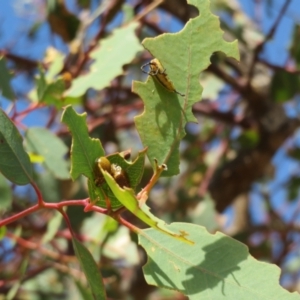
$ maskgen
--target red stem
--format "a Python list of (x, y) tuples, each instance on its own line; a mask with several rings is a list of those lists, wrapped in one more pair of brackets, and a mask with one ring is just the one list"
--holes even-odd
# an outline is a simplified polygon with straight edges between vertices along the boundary
[(37, 204), (39, 208), (44, 207), (45, 203), (43, 199), (42, 195), (38, 187), (35, 183), (35, 182), (32, 181), (31, 184), (35, 191), (37, 195), (37, 199), (38, 197), (37, 202), (38, 202)]
[(4, 226), (15, 221), (28, 215), (40, 209), (40, 206), (37, 204), (34, 205), (34, 206), (27, 209), (23, 211), (5, 219), (1, 221), (0, 222), (0, 227)]
[(19, 112), (15, 111), (14, 112), (11, 118), (12, 120), (13, 118), (13, 120), (18, 117), (23, 116), (25, 117), (29, 113), (37, 109), (38, 108), (45, 106), (44, 104), (38, 103), (34, 103), (30, 105), (28, 106), (30, 107), (28, 107), (22, 111), (18, 113)]
[(126, 227), (130, 230), (138, 234), (141, 234), (142, 230), (139, 228), (135, 226), (121, 217), (119, 214), (117, 217), (116, 215), (114, 219), (118, 221), (120, 223)]
[(67, 225), (72, 236), (73, 237), (75, 238), (75, 235), (73, 230), (68, 216), (64, 210), (62, 209), (64, 208), (60, 208), (59, 211), (63, 216)]
[[(59, 210), (61, 212), (62, 207), (67, 206), (73, 206), (75, 205), (80, 206), (84, 206), (88, 205), (89, 198), (88, 198), (81, 200), (69, 200), (63, 201), (59, 203), (45, 203), (42, 198), (39, 198), (40, 193), (38, 189), (34, 189), (39, 192), (38, 193), (38, 203), (31, 207), (19, 213), (0, 221), (0, 227), (7, 225), (30, 214), (39, 210), (43, 208), (47, 208)], [(98, 211), (101, 212), (103, 211)]]

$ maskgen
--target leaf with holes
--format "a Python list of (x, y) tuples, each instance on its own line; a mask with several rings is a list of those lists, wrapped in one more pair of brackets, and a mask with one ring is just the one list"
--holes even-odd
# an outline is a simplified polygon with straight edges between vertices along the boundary
[(187, 234), (180, 231), (182, 230), (177, 230), (175, 231), (169, 228), (169, 226), (162, 220), (153, 215), (150, 211), (150, 208), (143, 202), (138, 200), (135, 195), (133, 190), (125, 187), (124, 189), (119, 186), (111, 175), (106, 171), (102, 169), (102, 172), (108, 185), (113, 193), (120, 203), (121, 203), (132, 213), (138, 218), (148, 225), (157, 230), (179, 241), (184, 242), (190, 245), (194, 245), (193, 241), (186, 237)]
[(180, 141), (185, 135), (185, 127), (188, 122), (195, 122), (196, 120), (192, 112), (192, 105), (201, 99), (202, 88), (199, 82), (199, 78), (200, 72), (206, 69), (210, 63), (210, 58), (214, 52), (221, 51), (228, 56), (238, 59), (239, 55), (237, 41), (231, 42), (226, 42), (223, 38), (223, 32), (220, 28), (220, 22), (218, 18), (209, 11), (210, 1), (206, 0), (190, 0), (189, 3), (197, 7), (201, 15), (193, 19), (189, 20), (184, 29), (177, 33), (173, 34), (163, 34), (155, 38), (146, 38), (143, 42), (144, 47), (156, 58), (157, 58), (166, 72), (175, 89), (181, 93), (185, 94), (184, 97), (169, 91), (158, 82), (156, 76), (149, 77), (146, 83), (136, 82), (133, 83), (133, 90), (143, 99), (145, 106), (144, 112), (135, 118), (135, 122), (140, 136), (145, 147), (148, 147), (148, 155), (150, 162), (154, 162), (155, 157), (159, 164), (167, 164), (168, 170), (161, 175), (164, 176), (171, 176), (179, 173), (179, 145)]
[(298, 293), (291, 293), (280, 286), (279, 282), (280, 270), (277, 266), (257, 261), (250, 255), (246, 246), (239, 242), (219, 232), (213, 235), (207, 232), (205, 228), (197, 225), (182, 223), (174, 223), (169, 226), (171, 230), (189, 233), (188, 238), (192, 239), (196, 244), (192, 247), (170, 238), (158, 231), (151, 228), (142, 231), (139, 235), (139, 243), (146, 251), (149, 259), (143, 269), (146, 281), (151, 285), (162, 287), (179, 291), (188, 296), (190, 300), (207, 299), (220, 299), (267, 300), (295, 300), (300, 298)]
[(97, 90), (100, 90), (110, 85), (110, 82), (115, 78), (123, 73), (123, 65), (130, 63), (134, 58), (138, 52), (142, 50), (142, 48), (136, 36), (135, 31), (138, 26), (138, 23), (133, 22), (128, 25), (113, 31), (112, 35), (100, 41), (98, 48), (91, 52), (90, 56), (94, 61), (91, 66), (91, 70), (86, 74), (82, 75), (75, 79), (74, 78), (71, 88), (65, 93), (69, 96), (75, 97), (83, 95), (89, 88), (93, 88)]
[[(105, 156), (105, 154), (99, 139), (94, 139), (89, 137), (86, 122), (86, 114), (78, 115), (70, 105), (65, 110), (62, 117), (62, 121), (67, 124), (72, 134), (71, 161), (71, 176), (74, 181), (81, 174), (88, 178), (88, 186), (90, 198), (92, 202), (101, 207), (106, 207), (106, 203), (105, 199), (108, 195), (112, 209), (116, 209), (123, 206), (111, 191), (108, 185), (104, 182), (101, 187), (97, 187), (94, 182), (95, 178), (95, 161), (100, 157)], [(139, 183), (143, 174), (146, 149), (140, 151), (137, 158), (132, 162), (126, 160), (122, 155), (122, 153), (118, 153), (107, 156), (108, 159), (122, 168), (128, 175), (130, 185), (132, 189), (135, 189)]]

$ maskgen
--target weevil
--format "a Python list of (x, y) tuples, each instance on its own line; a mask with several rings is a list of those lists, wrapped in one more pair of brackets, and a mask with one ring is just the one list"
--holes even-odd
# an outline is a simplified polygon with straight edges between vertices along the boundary
[(105, 157), (99, 157), (95, 162), (94, 175), (95, 173), (95, 182), (96, 186), (101, 186), (105, 181), (104, 177), (101, 171), (101, 168), (109, 173), (115, 180), (121, 188), (128, 187), (130, 187), (128, 177), (126, 173), (120, 166), (115, 164), (111, 164), (109, 160)]
[(115, 180), (121, 188), (127, 187), (131, 187), (130, 186), (127, 174), (126, 173), (119, 165), (113, 164), (111, 166), (111, 174)]
[[(165, 88), (169, 91), (172, 92), (176, 93), (183, 97), (185, 96), (185, 95), (177, 91), (174, 86), (172, 82), (168, 77), (166, 70), (162, 65), (159, 60), (155, 58), (149, 62), (141, 66), (141, 70), (145, 73), (156, 78), (159, 83)], [(149, 65), (150, 69), (150, 72), (145, 71), (144, 68)]]

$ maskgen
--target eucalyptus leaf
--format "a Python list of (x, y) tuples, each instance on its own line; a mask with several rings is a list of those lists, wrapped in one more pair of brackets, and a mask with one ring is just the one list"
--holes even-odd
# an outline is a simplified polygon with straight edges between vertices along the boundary
[(32, 181), (32, 168), (28, 154), (24, 150), (22, 137), (18, 130), (13, 123), (0, 107), (0, 170), (3, 175), (8, 179), (13, 182), (19, 185), (25, 185)]
[(106, 171), (102, 169), (103, 174), (107, 183), (115, 196), (126, 208), (138, 218), (148, 225), (157, 230), (172, 237), (173, 238), (191, 245), (193, 244), (193, 241), (187, 238), (185, 233), (183, 233), (179, 230), (176, 232), (170, 229), (166, 223), (162, 220), (153, 215), (150, 211), (150, 208), (143, 202), (138, 200), (135, 195), (133, 190), (125, 187), (124, 189), (119, 186), (111, 175)]
[[(91, 201), (101, 207), (106, 207), (106, 203), (105, 199), (109, 198), (112, 209), (116, 209), (123, 206), (118, 200), (104, 181), (100, 188), (95, 185), (95, 160), (106, 155), (105, 154), (99, 139), (93, 139), (89, 137), (86, 122), (85, 123), (86, 114), (77, 114), (71, 106), (67, 106), (62, 117), (62, 121), (67, 124), (72, 134), (71, 161), (71, 176), (74, 181), (81, 174), (88, 178), (88, 188)], [(128, 161), (119, 153), (114, 154), (107, 156), (111, 163), (120, 166), (128, 176), (130, 185), (134, 190), (139, 183), (143, 174), (146, 149), (140, 151), (136, 159), (132, 162)]]
[(96, 158), (104, 155), (104, 151), (99, 139), (94, 139), (89, 137), (88, 133), (88, 129), (86, 123), (86, 113), (81, 114), (77, 114), (71, 106), (67, 106), (64, 111), (62, 116), (62, 120), (69, 128), (72, 134), (71, 162), (71, 176), (74, 181), (78, 176), (82, 174), (88, 178), (92, 179), (94, 175), (93, 171)]
[(6, 60), (3, 56), (1, 57), (0, 55), (0, 93), (6, 98), (13, 101), (15, 98), (15, 96), (10, 84), (10, 81), (13, 76), (9, 72), (6, 65)]
[(1, 173), (0, 175), (0, 196), (1, 194), (0, 201), (0, 213), (10, 208), (12, 203), (13, 198), (12, 197), (12, 192), (10, 187), (7, 181), (3, 175)]
[(210, 64), (210, 58), (214, 52), (221, 51), (228, 56), (239, 59), (238, 45), (236, 41), (232, 42), (228, 42), (223, 39), (223, 32), (220, 28), (220, 22), (217, 16), (213, 15), (210, 10), (210, 1), (206, 0), (191, 0), (187, 2), (197, 7), (200, 13), (198, 17), (189, 20), (185, 26), (180, 32), (172, 34), (163, 34), (154, 38), (147, 38), (143, 41), (143, 45), (153, 56), (159, 60), (176, 90), (186, 95), (184, 97), (169, 91), (158, 83), (153, 77), (149, 76), (147, 82), (143, 83), (135, 81), (133, 84), (133, 91), (137, 93), (143, 100), (145, 105), (144, 112), (135, 118), (136, 126), (144, 146), (148, 148), (148, 157), (151, 163), (156, 158), (159, 164), (167, 164), (168, 170), (161, 175), (164, 176), (171, 176), (179, 173), (179, 145), (181, 140), (185, 135), (185, 127), (188, 122), (196, 122), (196, 119), (192, 113), (192, 107), (194, 103), (201, 100), (202, 88), (199, 82), (199, 78), (200, 72), (206, 69)]
[(280, 270), (277, 266), (257, 261), (249, 253), (247, 247), (243, 244), (219, 232), (215, 234), (209, 234), (205, 228), (197, 225), (182, 223), (172, 223), (169, 228), (175, 231), (180, 230), (190, 233), (188, 237), (196, 243), (193, 247), (170, 238), (158, 231), (151, 228), (144, 230), (139, 235), (139, 243), (146, 251), (149, 259), (143, 269), (145, 277), (148, 284), (175, 290), (179, 291), (188, 296), (190, 300), (207, 299), (214, 299), (273, 300), (282, 300), (299, 299), (299, 293), (291, 293), (280, 286), (279, 282)]
[(43, 162), (47, 169), (53, 173), (56, 178), (63, 179), (67, 179), (70, 177), (69, 172), (69, 166), (64, 156), (67, 154), (68, 149), (64, 143), (55, 135), (46, 128), (36, 127), (32, 127), (27, 130), (25, 135), (26, 141), (29, 151), (41, 156), (45, 159)]
[(89, 88), (93, 88), (97, 90), (101, 90), (105, 87), (109, 86), (112, 80), (123, 73), (123, 65), (131, 62), (135, 57), (138, 52), (142, 50), (142, 48), (136, 36), (135, 31), (139, 23), (133, 22), (128, 25), (118, 29), (115, 29), (112, 35), (103, 40), (100, 40), (98, 48), (91, 52), (90, 56), (94, 61), (91, 66), (91, 71), (73, 80), (71, 88), (67, 91), (66, 95), (74, 97), (83, 95)]
[(73, 244), (76, 255), (85, 274), (95, 300), (106, 300), (104, 284), (103, 285), (103, 280), (101, 277), (99, 269), (96, 263), (91, 254), (86, 247), (79, 242), (76, 238), (73, 238)]

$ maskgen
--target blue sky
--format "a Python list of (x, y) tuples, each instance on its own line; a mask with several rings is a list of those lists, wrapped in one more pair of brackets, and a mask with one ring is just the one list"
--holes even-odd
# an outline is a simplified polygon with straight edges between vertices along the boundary
[[(284, 15), (282, 19), (274, 37), (271, 41), (267, 43), (266, 48), (265, 54), (263, 57), (273, 64), (279, 65), (283, 65), (287, 58), (287, 50), (289, 46), (290, 39), (295, 22), (300, 24), (300, 6), (298, 0), (293, 0), (290, 4), (285, 15)], [(264, 0), (259, 2), (263, 3), (263, 8), (261, 14), (262, 23), (260, 28), (265, 34), (269, 32), (269, 30), (273, 24), (286, 0)], [(251, 19), (255, 19), (255, 0), (239, 0), (240, 4)]]

